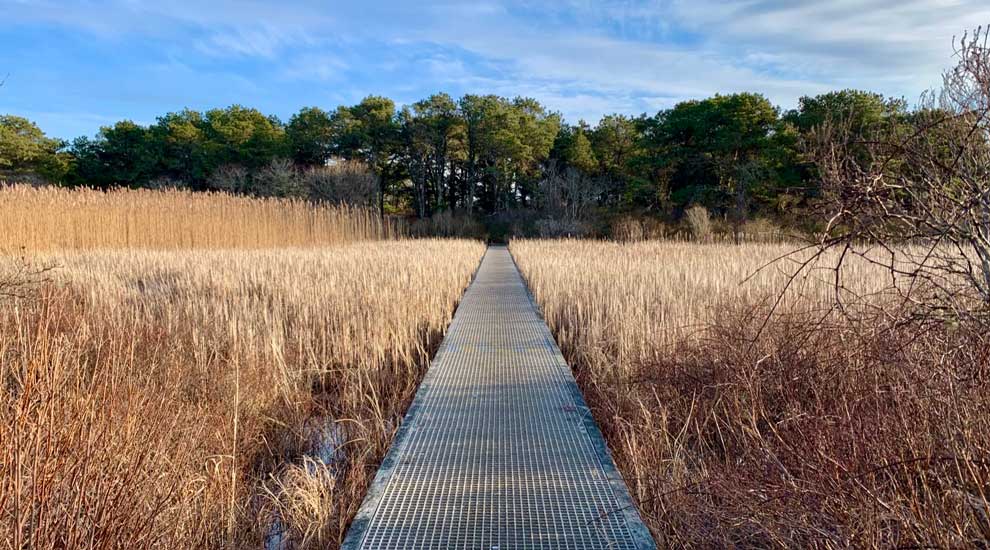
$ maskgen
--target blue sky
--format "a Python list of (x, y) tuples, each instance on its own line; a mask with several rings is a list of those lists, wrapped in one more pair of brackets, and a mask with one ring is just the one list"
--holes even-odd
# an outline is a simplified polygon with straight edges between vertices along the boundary
[(370, 94), (385, 94), (403, 105), (438, 91), (532, 96), (573, 122), (582, 118), (594, 124), (602, 114), (654, 112), (682, 100), (738, 91), (759, 91), (784, 108), (793, 107), (798, 97), (846, 87), (869, 89), (913, 100), (924, 90), (938, 84), (941, 71), (951, 64), (953, 36), (990, 20), (990, 3), (985, 0), (780, 0), (434, 1), (409, 2), (368, 0), (358, 2), (217, 0), (0, 0), (0, 78), (8, 74), (0, 93), (0, 111), (34, 119), (48, 134), (65, 138), (93, 134), (102, 126), (124, 118), (147, 124), (160, 114), (185, 108), (202, 109), (240, 103), (287, 119), (302, 106), (334, 107), (355, 102)]

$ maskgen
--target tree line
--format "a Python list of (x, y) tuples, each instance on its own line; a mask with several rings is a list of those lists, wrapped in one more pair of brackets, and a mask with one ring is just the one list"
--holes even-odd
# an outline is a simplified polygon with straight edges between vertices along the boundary
[(804, 146), (827, 121), (843, 120), (862, 140), (889, 124), (909, 124), (919, 114), (902, 101), (866, 91), (846, 90), (801, 98), (796, 109), (783, 111), (760, 94), (739, 93), (683, 102), (652, 115), (607, 115), (593, 126), (583, 121), (572, 124), (534, 99), (467, 94), (458, 100), (442, 92), (401, 108), (387, 97), (369, 96), (355, 105), (326, 109), (305, 107), (286, 121), (240, 105), (202, 112), (189, 110), (165, 114), (148, 126), (125, 120), (101, 129), (97, 135), (64, 142), (47, 137), (34, 123), (17, 116), (0, 116), (0, 171), (10, 180), (29, 173), (62, 185), (99, 187), (173, 187), (363, 203), (382, 211), (425, 218), (450, 210), (487, 218), (510, 212), (534, 212), (538, 216), (579, 225), (602, 215), (627, 213), (677, 221), (689, 206), (701, 205), (736, 229), (752, 217), (767, 217), (786, 225), (801, 225), (821, 188)]

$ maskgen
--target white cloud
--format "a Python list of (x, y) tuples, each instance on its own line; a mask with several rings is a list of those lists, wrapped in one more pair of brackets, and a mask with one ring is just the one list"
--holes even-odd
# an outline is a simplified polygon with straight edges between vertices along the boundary
[[(823, 82), (762, 73), (712, 50), (697, 50), (670, 44), (659, 44), (625, 40), (598, 35), (581, 35), (559, 30), (532, 31), (515, 25), (510, 21), (500, 23), (489, 21), (483, 34), (467, 23), (454, 28), (429, 31), (434, 40), (455, 45), (482, 56), (501, 60), (506, 68), (501, 80), (516, 82), (518, 87), (527, 82), (554, 82), (558, 88), (593, 91), (598, 98), (611, 98), (617, 104), (598, 115), (630, 105), (625, 96), (668, 97), (675, 100), (743, 90), (765, 92), (775, 101), (793, 103), (800, 94), (823, 92), (827, 87)], [(587, 110), (572, 112), (561, 106), (569, 119), (577, 115), (596, 121), (598, 117), (589, 117)]]
[(669, 6), (673, 15), (687, 28), (704, 33), (706, 47), (722, 50), (734, 49), (744, 55), (773, 56), (772, 65), (777, 71), (800, 71), (831, 83), (868, 87), (872, 84), (892, 88), (891, 93), (917, 93), (935, 83), (938, 75), (950, 62), (953, 37), (982, 24), (990, 23), (990, 5), (982, 0), (834, 0), (826, 2), (802, 0), (673, 0)]
[[(81, 1), (23, 0), (0, 5), (0, 19), (17, 23), (38, 21), (81, 29), (112, 40), (129, 33), (150, 36), (191, 48), (216, 62), (228, 58), (260, 60), (276, 66), (274, 73), (291, 80), (340, 83), (350, 94), (391, 93), (413, 94), (416, 86), (428, 93), (444, 87), (476, 92), (534, 96), (573, 120), (585, 118), (592, 122), (608, 111), (634, 113), (666, 106), (683, 99), (744, 90), (760, 92), (787, 108), (801, 96), (842, 87), (866, 88), (911, 99), (938, 82), (941, 70), (951, 63), (951, 37), (982, 23), (990, 23), (990, 4), (985, 0), (582, 0), (539, 2), (534, 0), (470, 1), (434, 0), (423, 3), (374, 0), (348, 4), (308, 0), (273, 3), (260, 0), (172, 1), (111, 0), (95, 4)], [(367, 80), (349, 80), (360, 74)]]
[(938, 82), (940, 72), (951, 63), (952, 37), (990, 20), (990, 5), (983, 0), (677, 0), (657, 2), (616, 1), (594, 2), (573, 0), (542, 19), (526, 19), (533, 6), (521, 1), (523, 15), (491, 15), (459, 18), (456, 25), (420, 29), (417, 38), (453, 44), (480, 55), (508, 61), (515, 71), (506, 77), (522, 81), (551, 80), (580, 89), (596, 90), (595, 98), (610, 97), (618, 110), (629, 103), (624, 98), (630, 94), (643, 98), (657, 96), (678, 99), (744, 90), (762, 92), (781, 105), (793, 107), (798, 97), (841, 87), (865, 88), (911, 99)]
[(334, 54), (307, 53), (289, 60), (281, 74), (283, 78), (291, 80), (325, 82), (342, 79), (350, 65)]
[(269, 26), (252, 27), (239, 27), (224, 31), (212, 33), (204, 39), (197, 41), (196, 47), (202, 52), (212, 56), (219, 57), (230, 55), (239, 56), (258, 57), (273, 59), (286, 46), (297, 43), (309, 41), (304, 31), (276, 28)]

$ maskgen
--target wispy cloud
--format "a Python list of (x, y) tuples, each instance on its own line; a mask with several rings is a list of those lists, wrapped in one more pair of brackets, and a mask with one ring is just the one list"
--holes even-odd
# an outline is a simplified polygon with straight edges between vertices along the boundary
[(198, 50), (208, 55), (219, 57), (229, 55), (255, 57), (273, 59), (288, 47), (313, 44), (313, 40), (304, 29), (298, 28), (277, 27), (269, 25), (259, 25), (257, 26), (243, 26), (209, 33), (205, 38), (196, 41), (196, 46)]
[[(154, 113), (183, 102), (224, 104), (237, 92), (246, 96), (235, 100), (272, 109), (286, 117), (302, 105), (335, 100), (350, 101), (375, 92), (410, 101), (441, 89), (453, 94), (486, 92), (537, 97), (572, 120), (593, 120), (610, 111), (636, 113), (669, 105), (682, 99), (743, 90), (762, 92), (782, 106), (793, 106), (799, 96), (841, 87), (865, 88), (911, 99), (938, 82), (939, 72), (951, 62), (951, 37), (990, 20), (990, 5), (984, 0), (568, 0), (558, 2), (429, 0), (422, 3), (387, 0), (329, 4), (321, 0), (288, 0), (276, 3), (259, 0), (175, 0), (166, 3), (147, 0), (23, 0), (0, 2), (0, 19), (12, 23), (0, 31), (0, 68), (21, 74), (51, 64), (47, 84), (10, 86), (1, 99), (16, 109), (39, 108), (33, 102), (50, 101), (74, 105), (73, 113), (92, 105)], [(97, 78), (131, 91), (147, 86), (146, 98), (173, 94), (157, 103), (149, 99), (112, 103)], [(151, 68), (175, 62), (182, 67), (170, 76)], [(69, 90), (99, 90), (90, 96)], [(69, 78), (92, 79), (83, 86)], [(24, 41), (35, 41), (37, 47), (27, 50)]]
[(343, 78), (350, 65), (335, 54), (306, 53), (290, 59), (281, 73), (283, 78), (290, 80), (324, 82), (337, 81)]

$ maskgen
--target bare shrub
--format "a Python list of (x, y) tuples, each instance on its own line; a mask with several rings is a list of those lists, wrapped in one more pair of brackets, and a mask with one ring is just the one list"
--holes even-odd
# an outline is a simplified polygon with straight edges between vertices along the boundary
[(556, 165), (552, 165), (545, 173), (539, 184), (537, 194), (538, 205), (546, 219), (557, 220), (567, 222), (575, 222), (586, 221), (601, 192), (601, 185), (599, 181), (573, 168), (560, 169)]
[(487, 236), (486, 228), (475, 217), (470, 211), (458, 211), (446, 210), (434, 214), (428, 218), (415, 220), (410, 227), (410, 234), (421, 237), (455, 237), (483, 239)]
[[(291, 464), (272, 478), (265, 488), (267, 498), (272, 508), (272, 520), (279, 523), (269, 535), (267, 548), (284, 548), (289, 546), (288, 542), (293, 540), (298, 548), (324, 548), (337, 542), (340, 533), (346, 531), (348, 515), (334, 512), (344, 498), (351, 500), (361, 499), (361, 495), (342, 495), (344, 480), (339, 468), (332, 464), (328, 465), (318, 458), (305, 457), (300, 464)], [(281, 544), (273, 544), (273, 537)]]
[(649, 217), (623, 216), (611, 224), (611, 235), (613, 239), (622, 242), (636, 242), (646, 240), (658, 240), (675, 238), (677, 234), (676, 230), (662, 221)]
[(153, 179), (148, 182), (145, 188), (155, 190), (182, 190), (189, 189), (189, 185), (187, 182), (166, 176), (162, 176)]
[(378, 188), (378, 179), (374, 172), (364, 164), (357, 161), (342, 161), (331, 165), (310, 168), (304, 172), (303, 176), (309, 199), (314, 201), (365, 207), (374, 207), (376, 203), (376, 195)]
[(646, 234), (643, 225), (639, 219), (632, 217), (624, 217), (616, 221), (612, 226), (612, 237), (616, 240), (623, 242), (635, 242), (645, 240)]
[(712, 240), (713, 230), (710, 215), (708, 211), (704, 206), (696, 205), (689, 208), (685, 211), (685, 219), (693, 239), (697, 242), (708, 242)]
[(673, 238), (676, 234), (676, 229), (664, 222), (653, 218), (645, 218), (641, 220), (644, 237), (649, 240), (656, 240)]
[(280, 197), (305, 198), (306, 190), (300, 173), (291, 160), (276, 158), (255, 174), (251, 179), (250, 192), (255, 195), (265, 197)]
[(561, 219), (542, 219), (535, 222), (536, 231), (538, 236), (544, 238), (576, 237), (580, 237), (587, 234), (587, 226), (583, 223), (577, 220)]
[(38, 174), (17, 172), (7, 172), (0, 169), (0, 187), (17, 185), (37, 187), (45, 187), (53, 184), (46, 178)]
[(18, 298), (25, 298), (36, 293), (42, 285), (50, 281), (51, 272), (57, 267), (52, 263), (40, 263), (22, 257), (20, 258), (12, 258), (0, 265), (0, 300)]
[[(801, 548), (982, 547), (990, 537), (990, 414), (990, 339), (977, 325), (934, 325), (921, 332), (864, 302), (842, 316), (834, 308), (832, 272), (812, 269), (792, 280), (790, 268), (758, 269), (792, 249), (783, 245), (656, 243), (621, 244), (575, 241), (512, 241), (511, 250), (580, 383), (635, 500), (660, 547), (758, 547)], [(846, 258), (846, 284), (850, 291), (879, 301), (889, 299), (886, 269), (865, 257)], [(787, 287), (776, 314), (767, 322), (769, 308)], [(835, 263), (842, 251), (828, 251), (822, 261)], [(796, 262), (816, 255), (813, 250), (790, 256)]]
[(740, 229), (741, 239), (747, 242), (772, 243), (778, 243), (787, 240), (788, 236), (782, 228), (778, 226), (768, 219), (763, 218), (749, 220), (742, 224)]
[(208, 180), (208, 185), (212, 189), (229, 193), (240, 194), (248, 194), (251, 190), (251, 184), (250, 175), (247, 169), (240, 165), (226, 164), (216, 169), (210, 176)]
[[(908, 281), (896, 288), (904, 302), (913, 306), (904, 310), (912, 316), (936, 321), (947, 320), (975, 321), (990, 327), (990, 48), (986, 47), (990, 29), (981, 28), (957, 41), (957, 65), (945, 73), (942, 92), (926, 96), (925, 109), (907, 120), (893, 119), (864, 138), (855, 132), (848, 121), (834, 120), (822, 126), (808, 148), (818, 167), (825, 197), (826, 227), (817, 244), (821, 250), (839, 249), (844, 252), (840, 257), (869, 256), (874, 249), (885, 253), (874, 258), (892, 275)], [(916, 254), (902, 243), (922, 244), (925, 248)], [(835, 266), (837, 288), (841, 286), (841, 263)]]
[[(484, 249), (478, 242), (419, 240), (305, 249), (148, 251), (143, 249), (40, 253), (61, 265), (36, 299), (0, 301), (0, 539), (14, 548), (261, 548), (278, 511), (289, 547), (336, 547), (356, 510), (425, 368)], [(331, 465), (315, 461), (308, 428), (314, 418), (340, 420), (344, 459)], [(0, 254), (0, 266), (12, 260)]]

